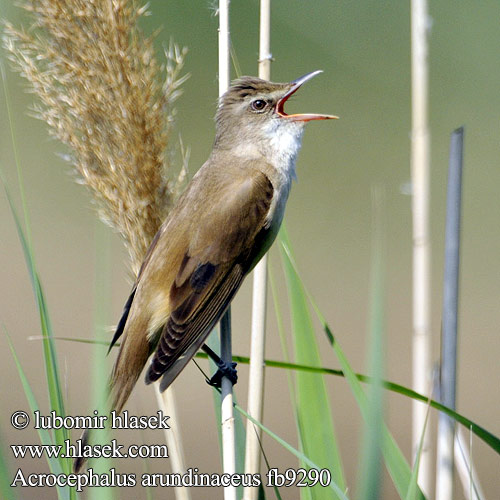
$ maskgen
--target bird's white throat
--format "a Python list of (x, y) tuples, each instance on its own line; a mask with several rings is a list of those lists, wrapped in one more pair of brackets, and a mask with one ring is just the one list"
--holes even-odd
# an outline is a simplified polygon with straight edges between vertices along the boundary
[(284, 178), (285, 183), (290, 183), (292, 179), (296, 179), (296, 159), (302, 144), (302, 139), (304, 128), (304, 123), (287, 121), (280, 119), (269, 120), (263, 130), (264, 136), (264, 141), (268, 150), (266, 152), (266, 157), (271, 164), (275, 167)]
[(286, 203), (291, 188), (292, 180), (296, 179), (296, 159), (302, 143), (302, 138), (304, 127), (304, 123), (285, 122), (280, 119), (268, 121), (263, 130), (264, 135), (263, 140), (263, 144), (266, 149), (265, 156), (267, 161), (274, 166), (278, 178), (273, 183), (275, 191), (269, 211), (268, 218), (272, 231), (277, 232), (283, 218)]

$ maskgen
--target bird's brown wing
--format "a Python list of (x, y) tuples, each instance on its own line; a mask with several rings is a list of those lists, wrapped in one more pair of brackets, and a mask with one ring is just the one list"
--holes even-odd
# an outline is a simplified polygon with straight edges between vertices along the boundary
[(162, 226), (155, 235), (147, 251), (143, 262), (140, 267), (139, 272), (123, 310), (122, 315), (117, 325), (111, 342), (108, 349), (108, 354), (121, 336), (123, 334), (125, 327), (136, 292), (138, 283), (144, 270), (149, 262), (159, 240), (165, 229), (165, 226)]
[(266, 175), (259, 171), (243, 172), (241, 182), (235, 182), (234, 178), (220, 188), (218, 203), (212, 207), (207, 207), (204, 215), (190, 235), (190, 242), (170, 291), (171, 314), (164, 328), (146, 376), (146, 382), (151, 383), (165, 374), (160, 388), (165, 389), (194, 355), (228, 306), (254, 262), (256, 255), (256, 244), (268, 231), (266, 221), (273, 195), (273, 187)]

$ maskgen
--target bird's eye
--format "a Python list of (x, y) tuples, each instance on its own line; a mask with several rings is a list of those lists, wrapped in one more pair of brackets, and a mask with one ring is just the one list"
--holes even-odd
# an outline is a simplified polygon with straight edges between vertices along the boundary
[(258, 99), (253, 101), (252, 100), (251, 106), (252, 110), (259, 112), (264, 110), (267, 104), (266, 100)]

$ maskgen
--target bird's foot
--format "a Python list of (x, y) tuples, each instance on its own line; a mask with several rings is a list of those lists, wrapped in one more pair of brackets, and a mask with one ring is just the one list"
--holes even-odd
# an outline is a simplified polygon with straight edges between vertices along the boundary
[(238, 377), (236, 367), (237, 363), (233, 362), (228, 363), (220, 359), (217, 363), (218, 369), (214, 375), (206, 382), (213, 387), (220, 388), (221, 386), (221, 382), (223, 377), (227, 377), (231, 381), (232, 385), (236, 385)]

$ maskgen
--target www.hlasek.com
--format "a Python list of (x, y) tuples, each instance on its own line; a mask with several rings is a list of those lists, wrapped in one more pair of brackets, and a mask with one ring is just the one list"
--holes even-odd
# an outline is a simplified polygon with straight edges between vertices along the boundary
[[(170, 474), (144, 473), (139, 478), (134, 474), (117, 473), (114, 467), (105, 473), (97, 473), (91, 468), (81, 473), (36, 473), (28, 474), (19, 467), (11, 483), (11, 487), (74, 487), (79, 493), (86, 487), (132, 487), (139, 484), (144, 487), (184, 487), (267, 486), (279, 487), (284, 486), (312, 487), (316, 485), (329, 486), (331, 482), (331, 472), (327, 469), (287, 469), (282, 472), (275, 468), (269, 470), (263, 478), (260, 474), (232, 474), (200, 473), (198, 468), (189, 468), (185, 474), (174, 473)], [(10, 445), (15, 459), (32, 458), (114, 458), (169, 458), (167, 445), (132, 445), (125, 447), (114, 440), (107, 444), (90, 444), (78, 439), (73, 444), (68, 440), (58, 445)], [(34, 429), (105, 429), (107, 423), (109, 428), (118, 429), (170, 429), (167, 420), (171, 417), (163, 415), (159, 410), (155, 416), (134, 416), (125, 411), (119, 416), (113, 412), (108, 416), (100, 416), (95, 410), (93, 416), (70, 416), (60, 417), (53, 411), (48, 415), (42, 415), (37, 410), (34, 414)], [(11, 415), (11, 424), (17, 429), (26, 429), (31, 420), (27, 412), (17, 411)]]

